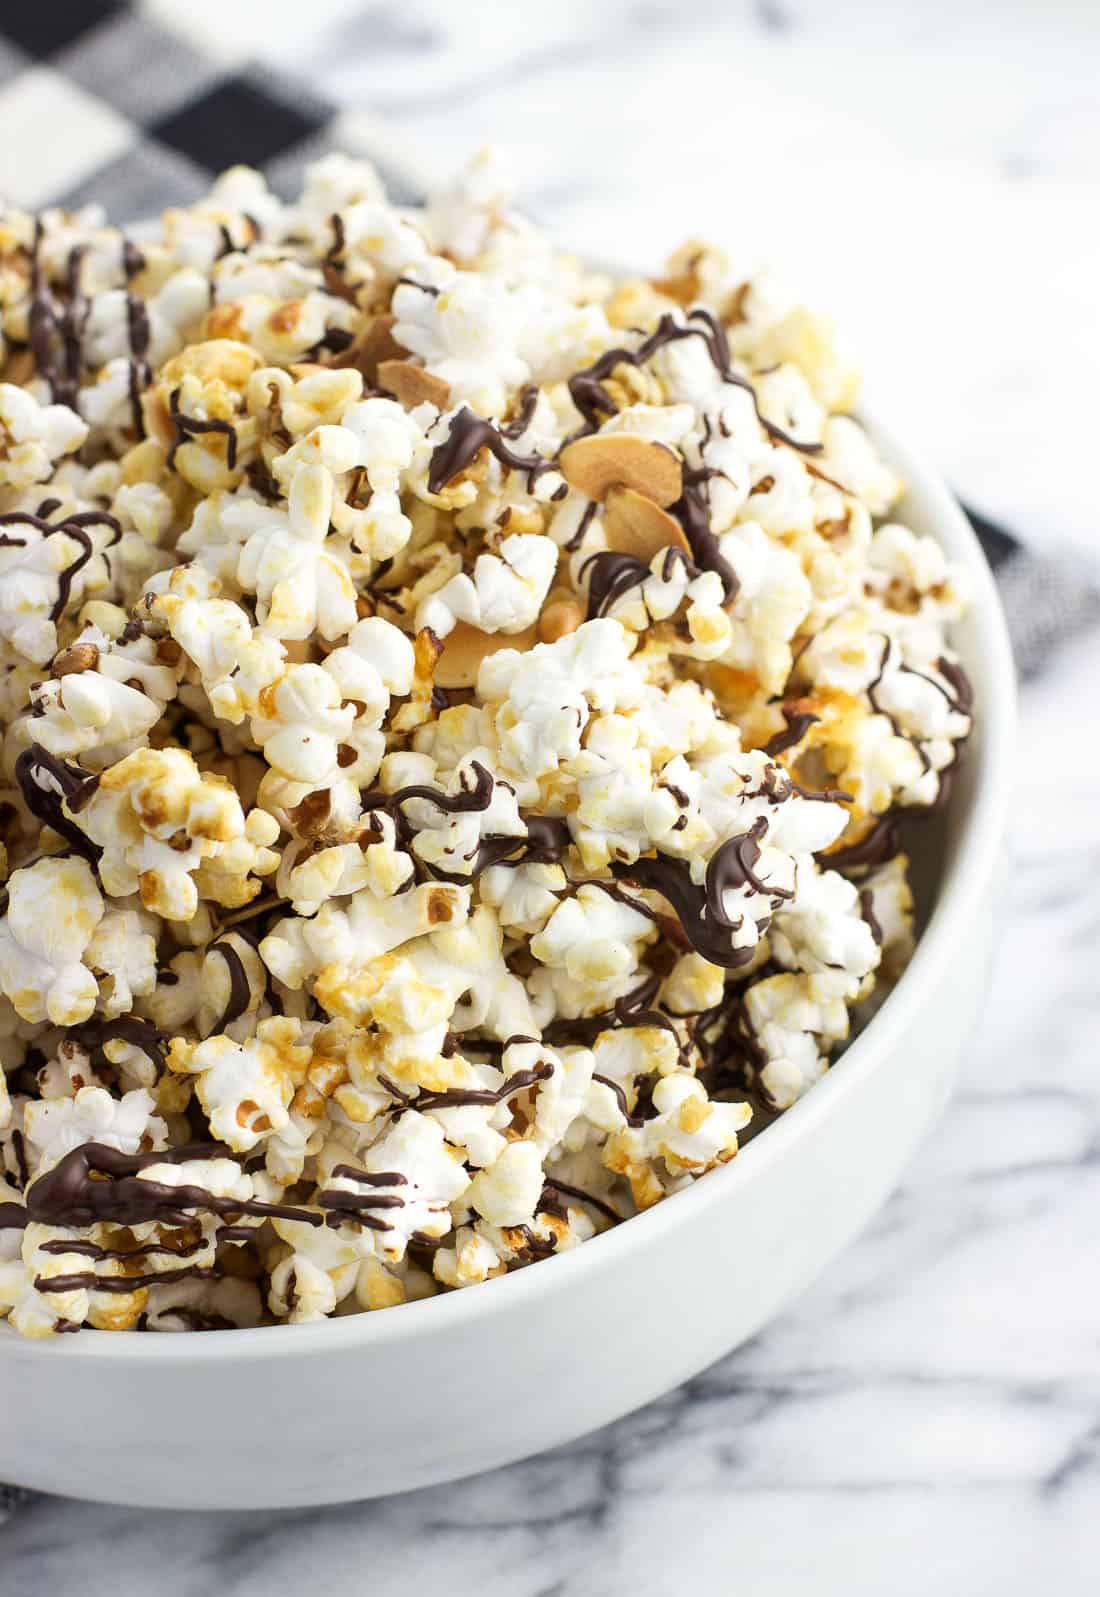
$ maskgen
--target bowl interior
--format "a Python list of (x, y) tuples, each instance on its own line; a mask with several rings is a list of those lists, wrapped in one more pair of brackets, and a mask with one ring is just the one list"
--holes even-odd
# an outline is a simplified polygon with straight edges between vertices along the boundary
[(678, 1194), (574, 1250), (476, 1287), (405, 1305), (382, 1314), (358, 1314), (301, 1326), (279, 1325), (198, 1335), (127, 1336), (87, 1329), (78, 1336), (26, 1341), (0, 1321), (0, 1350), (5, 1358), (154, 1359), (161, 1363), (308, 1356), (336, 1343), (378, 1347), (393, 1338), (432, 1337), (469, 1318), (493, 1313), (495, 1305), (554, 1291), (558, 1284), (601, 1268), (612, 1250), (640, 1249), (668, 1227), (689, 1225), (701, 1206), (727, 1201), (763, 1161), (781, 1157), (800, 1139), (811, 1135), (919, 1012), (923, 997), (963, 936), (972, 897), (989, 892), (1000, 852), (1007, 805), (1015, 724), (1015, 683), (1010, 644), (992, 574), (972, 528), (945, 486), (875, 419), (863, 417), (871, 436), (908, 484), (896, 517), (916, 532), (934, 535), (968, 574), (973, 598), (967, 617), (953, 629), (951, 640), (973, 681), (978, 719), (948, 805), (942, 815), (912, 827), (905, 841), (914, 861), (914, 882), (923, 928), (912, 962), (873, 1020), (807, 1095), (748, 1142), (738, 1157)]

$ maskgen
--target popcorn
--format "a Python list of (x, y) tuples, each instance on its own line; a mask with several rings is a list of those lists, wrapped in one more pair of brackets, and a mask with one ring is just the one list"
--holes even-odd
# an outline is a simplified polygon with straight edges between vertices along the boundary
[(201, 773), (185, 750), (169, 748), (140, 750), (104, 771), (77, 825), (102, 850), (98, 868), (106, 891), (116, 897), (137, 893), (144, 908), (171, 920), (189, 921), (197, 909), (201, 889), (221, 903), (248, 902), (260, 888), (248, 873), (273, 869), (278, 860), (257, 849), (248, 835), (239, 800), (224, 781)]
[(93, 552), (91, 539), (84, 530), (68, 522), (52, 525), (12, 512), (12, 521), (0, 523), (0, 638), (35, 666), (43, 666), (56, 652), (58, 641), (57, 624), (65, 610), (85, 592), (85, 569)]
[(521, 631), (536, 621), (553, 580), (558, 558), (556, 546), (546, 537), (516, 534), (502, 539), (497, 553), (482, 553), (476, 560), (472, 578), (464, 573), (454, 576), (418, 608), (416, 626), (429, 628), (444, 638), (460, 619), (487, 633), (501, 632), (508, 634)]
[(292, 1019), (274, 1018), (260, 1023), (254, 1038), (238, 1043), (224, 1035), (210, 1037), (193, 1047), (177, 1037), (168, 1057), (168, 1069), (197, 1076), (196, 1090), (215, 1136), (236, 1152), (248, 1152), (268, 1134), (282, 1130), (288, 1123), (288, 1108), (295, 1088), (304, 1077), (310, 1053), (298, 1043), (300, 1024)]
[(84, 628), (69, 647), (54, 657), (54, 675), (31, 689), (31, 717), (17, 722), (9, 733), (9, 743), (34, 741), (61, 758), (84, 757), (89, 769), (101, 769), (139, 748), (163, 714), (179, 683), (176, 671), (157, 660), (153, 643), (142, 637), (123, 643), (90, 624)]
[(61, 404), (41, 405), (25, 390), (6, 382), (0, 384), (0, 487), (23, 489), (48, 480), (57, 461), (79, 449), (87, 437), (88, 428), (69, 407)]
[(333, 505), (332, 479), (322, 466), (306, 466), (296, 472), (289, 489), (289, 508), (286, 517), (254, 532), (241, 552), (236, 576), (243, 590), (256, 595), (260, 629), (282, 639), (305, 639), (316, 631), (329, 642), (344, 635), (356, 621), (356, 593), (346, 564), (327, 540)]
[(7, 885), (8, 908), (0, 923), (0, 988), (23, 1020), (63, 1026), (78, 1024), (93, 1014), (99, 992), (93, 971), (82, 961), (103, 916), (104, 904), (88, 862), (78, 857), (58, 860), (45, 858), (13, 873)]
[(475, 1176), (467, 1192), (467, 1202), (493, 1225), (518, 1225), (532, 1218), (543, 1185), (542, 1156), (537, 1146), (530, 1142), (508, 1143), (493, 1165)]
[(139, 1089), (127, 1093), (117, 1099), (102, 1087), (84, 1086), (70, 1098), (27, 1102), (24, 1115), (24, 1128), (32, 1171), (36, 1176), (53, 1167), (66, 1155), (86, 1142), (93, 1141), (123, 1153), (135, 1153), (144, 1139), (163, 1142), (165, 1131), (164, 1123), (153, 1115), (153, 1099), (147, 1091)]
[(0, 286), (7, 382), (0, 383), (0, 758), (6, 821), (0, 867), (0, 1311), (20, 1333), (219, 1329), (374, 1311), (485, 1281), (575, 1247), (735, 1157), (756, 1102), (779, 1112), (810, 1088), (903, 972), (915, 938), (903, 819), (943, 801), (973, 725), (972, 690), (945, 634), (967, 597), (941, 547), (894, 520), (903, 485), (851, 413), (857, 381), (830, 325), (762, 275), (743, 282), (720, 250), (692, 242), (652, 281), (590, 275), (511, 210), (510, 190), (487, 152), (421, 209), (392, 206), (370, 164), (333, 154), (309, 167), (300, 199), (286, 206), (247, 167), (232, 168), (190, 210), (170, 209), (138, 249), (91, 212), (6, 213), (10, 242)]
[(766, 1061), (759, 1073), (760, 1086), (776, 1108), (787, 1108), (824, 1073), (828, 1061), (822, 1045), (836, 1044), (848, 1036), (848, 1011), (846, 1001), (851, 986), (845, 972), (824, 971), (810, 975), (783, 974), (763, 979), (747, 989), (745, 1007), (751, 1028), (763, 1051)]

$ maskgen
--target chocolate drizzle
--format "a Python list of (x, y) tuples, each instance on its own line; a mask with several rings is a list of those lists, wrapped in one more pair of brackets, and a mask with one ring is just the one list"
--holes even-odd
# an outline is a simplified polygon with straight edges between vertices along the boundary
[(499, 430), (502, 437), (513, 442), (525, 433), (530, 425), (537, 407), (540, 391), (537, 385), (530, 384), (523, 389), (520, 396), (520, 406), (516, 417), (506, 424), (501, 426)]
[(553, 1177), (547, 1177), (543, 1197), (540, 1201), (540, 1206), (545, 1207), (546, 1189), (572, 1197), (595, 1208), (616, 1224), (622, 1220), (622, 1216), (607, 1202), (577, 1187)]
[(172, 1284), (188, 1279), (216, 1279), (219, 1273), (211, 1267), (192, 1265), (161, 1272), (152, 1272), (131, 1276), (98, 1275), (94, 1270), (36, 1278), (34, 1284), (38, 1292), (59, 1293), (87, 1290), (119, 1294), (127, 1294), (150, 1286)]
[(14, 774), (27, 808), (36, 819), (59, 834), (74, 851), (95, 868), (103, 851), (80, 828), (63, 807), (78, 808), (98, 785), (98, 779), (63, 761), (35, 742), (16, 759)]
[[(481, 840), (471, 862), (468, 874), (449, 873), (432, 866), (432, 873), (439, 879), (462, 882), (474, 879), (493, 864), (506, 863), (514, 866), (523, 863), (558, 863), (571, 841), (568, 825), (564, 818), (526, 814), (527, 835), (488, 835)], [(400, 814), (401, 806), (413, 798), (428, 801), (447, 814), (484, 812), (490, 806), (495, 782), (490, 772), (477, 761), (470, 761), (470, 768), (476, 774), (473, 786), (453, 796), (426, 785), (413, 784), (387, 794), (374, 790), (363, 792), (362, 800), (363, 811), (380, 810), (394, 815), (404, 841), (410, 841), (414, 830)]]
[(79, 289), (80, 267), (88, 246), (79, 244), (70, 251), (66, 267), (65, 282), (66, 302), (60, 306), (46, 279), (41, 260), (41, 249), (44, 233), (40, 217), (36, 222), (31, 257), (31, 297), (28, 315), (28, 334), (37, 372), (49, 387), (52, 401), (76, 409), (82, 363), (81, 338), (90, 307), (89, 302)]
[(323, 1216), (311, 1209), (213, 1194), (198, 1185), (172, 1185), (141, 1177), (140, 1172), (155, 1164), (171, 1164), (226, 1156), (227, 1150), (217, 1144), (198, 1144), (128, 1155), (98, 1142), (87, 1142), (70, 1151), (55, 1165), (28, 1185), (26, 1193), (26, 1219), (51, 1226), (80, 1228), (104, 1222), (131, 1227), (148, 1223), (179, 1227), (189, 1224), (194, 1210), (234, 1216), (241, 1213), (297, 1220), (316, 1227), (324, 1223)]
[(815, 857), (821, 868), (842, 871), (872, 867), (885, 863), (897, 855), (901, 847), (899, 831), (900, 817), (898, 810), (892, 808), (878, 818), (864, 837), (854, 843), (827, 851), (819, 852)]
[(333, 1168), (333, 1178), (351, 1179), (369, 1187), (408, 1186), (408, 1179), (402, 1172), (369, 1172), (358, 1167), (347, 1164), (341, 1164)]
[(752, 891), (777, 899), (792, 899), (795, 891), (770, 885), (755, 874), (754, 868), (760, 857), (759, 839), (767, 832), (767, 820), (762, 816), (754, 821), (749, 831), (729, 839), (718, 848), (709, 862), (706, 874), (706, 888), (708, 911), (715, 920), (731, 929), (737, 929), (742, 921), (731, 922), (723, 910), (723, 897), (726, 889), (735, 890), (748, 886)]
[(571, 843), (571, 834), (567, 821), (562, 817), (523, 814), (528, 830), (528, 838), (524, 853), (525, 862), (550, 864), (559, 862)]
[(645, 1118), (640, 1115), (635, 1115), (630, 1112), (629, 1105), (625, 1090), (621, 1084), (612, 1078), (594, 1071), (592, 1079), (607, 1087), (614, 1095), (621, 1113), (629, 1126), (637, 1128), (645, 1124)]
[(883, 929), (875, 914), (873, 894), (870, 888), (864, 887), (859, 890), (858, 899), (861, 917), (867, 925), (876, 944), (881, 947), (884, 939)]
[(121, 251), (122, 267), (125, 279), (128, 283), (144, 269), (147, 263), (145, 255), (135, 243), (128, 237), (123, 237)]
[(448, 438), (434, 449), (429, 465), (428, 482), (429, 492), (439, 494), (453, 478), (470, 466), (483, 447), (487, 449), (503, 466), (528, 473), (529, 488), (537, 476), (553, 468), (552, 462), (536, 454), (525, 455), (515, 452), (510, 446), (507, 435), (491, 422), (478, 416), (465, 405), (452, 419)]
[[(767, 1064), (767, 1057), (752, 1033), (741, 995), (699, 1015), (696, 1025), (696, 1040), (702, 1062), (699, 1078), (710, 1096), (733, 1087), (745, 1090), (755, 1076)], [(705, 1034), (716, 1027), (709, 1039)]]
[(606, 615), (627, 592), (643, 583), (650, 574), (649, 566), (631, 554), (609, 550), (593, 554), (582, 564), (580, 576), (590, 572), (588, 587), (588, 618)]
[(663, 347), (689, 337), (700, 337), (722, 381), (738, 387), (750, 395), (758, 421), (770, 438), (806, 454), (821, 453), (821, 443), (803, 443), (761, 414), (755, 389), (749, 380), (732, 369), (727, 337), (721, 322), (708, 310), (698, 306), (690, 312), (686, 323), (679, 323), (670, 312), (662, 316), (656, 328), (634, 351), (620, 346), (607, 351), (588, 367), (573, 374), (568, 381), (570, 395), (585, 424), (582, 432), (598, 431), (602, 417), (615, 414), (618, 406), (602, 384), (619, 364), (641, 367)]
[(248, 1010), (251, 999), (251, 986), (242, 960), (236, 949), (228, 941), (218, 941), (210, 945), (208, 952), (219, 954), (226, 965), (229, 977), (229, 995), (225, 1010), (212, 1029), (212, 1034), (224, 1033), (229, 1025)]
[[(474, 880), (486, 869), (496, 865), (506, 865), (512, 868), (525, 864), (558, 864), (571, 842), (571, 835), (565, 818), (536, 815), (522, 815), (528, 829), (527, 836), (487, 836), (481, 840), (470, 866), (469, 880)], [(461, 882), (468, 878), (455, 875), (454, 880)]]
[[(591, 1015), (554, 1020), (544, 1030), (544, 1038), (549, 1047), (576, 1044), (589, 1047), (601, 1033), (617, 1028), (632, 1029), (644, 1027), (657, 1027), (669, 1031), (680, 1045), (679, 1035), (670, 1017), (648, 1006), (660, 987), (660, 977), (650, 974), (636, 987), (617, 1000), (611, 1008)], [(617, 1084), (604, 1077), (595, 1076), (614, 1090)]]
[(564, 546), (565, 551), (569, 553), (575, 552), (580, 546), (599, 508), (597, 500), (591, 500), (585, 508), (578, 524), (577, 530)]
[(166, 463), (170, 469), (174, 469), (176, 454), (183, 443), (196, 436), (208, 434), (220, 434), (226, 438), (226, 464), (230, 471), (235, 470), (237, 462), (237, 436), (234, 428), (228, 421), (221, 419), (204, 420), (186, 415), (180, 408), (180, 390), (177, 386), (170, 396), (169, 413), (177, 434), (168, 453)]
[(141, 403), (141, 393), (152, 381), (152, 372), (148, 357), (150, 338), (150, 324), (145, 302), (137, 296), (127, 293), (126, 302), (128, 340), (130, 347), (128, 389), (134, 427), (139, 438), (145, 438), (145, 429)]
[[(185, 1258), (203, 1250), (207, 1245), (207, 1239), (200, 1232), (191, 1242), (183, 1241), (173, 1245), (155, 1242), (137, 1243), (130, 1247), (105, 1247), (90, 1241), (83, 1241), (67, 1238), (58, 1238), (41, 1243), (41, 1251), (52, 1256), (73, 1253), (95, 1260), (114, 1259), (134, 1259), (139, 1257), (162, 1256)], [(220, 1228), (217, 1235), (220, 1240), (229, 1228)]]
[(362, 806), (364, 810), (380, 810), (392, 813), (410, 799), (428, 800), (445, 813), (483, 812), (488, 808), (492, 798), (494, 780), (490, 772), (478, 761), (470, 761), (470, 768), (476, 773), (474, 786), (455, 795), (450, 795), (425, 785), (411, 784), (388, 795), (375, 789), (362, 793)]
[(937, 669), (949, 684), (954, 695), (954, 708), (960, 713), (969, 716), (973, 709), (974, 699), (973, 687), (966, 672), (960, 663), (952, 661), (941, 655), (935, 662)]
[(327, 1189), (318, 1195), (318, 1205), (332, 1212), (329, 1224), (334, 1217), (337, 1223), (343, 1218), (354, 1219), (369, 1229), (384, 1231), (393, 1229), (387, 1222), (369, 1211), (403, 1208), (406, 1200), (398, 1193), (375, 1190), (381, 1188), (399, 1187), (408, 1185), (407, 1177), (402, 1172), (370, 1172), (348, 1164), (339, 1164), (332, 1172), (334, 1178), (350, 1180), (369, 1190), (361, 1192)]
[(474, 1089), (456, 1088), (422, 1093), (416, 1098), (414, 1107), (419, 1111), (463, 1107), (474, 1105), (494, 1106), (550, 1077), (554, 1067), (548, 1062), (532, 1069), (519, 1071), (508, 1077), (500, 1087), (495, 1089)]
[(793, 891), (769, 884), (754, 873), (760, 854), (759, 840), (768, 827), (765, 817), (758, 817), (748, 832), (728, 839), (710, 859), (702, 887), (692, 880), (689, 862), (659, 854), (654, 858), (642, 858), (631, 864), (613, 862), (611, 868), (614, 877), (660, 893), (671, 904), (690, 945), (712, 963), (727, 969), (736, 969), (751, 962), (756, 952), (755, 945), (731, 948), (725, 933), (738, 930), (742, 920), (730, 921), (723, 903), (725, 890), (746, 887), (773, 900), (793, 898)]
[(820, 717), (810, 712), (797, 711), (786, 705), (782, 705), (781, 710), (786, 726), (785, 730), (775, 734), (764, 746), (763, 752), (773, 759), (800, 743), (812, 725), (818, 722)]
[(135, 1015), (124, 1015), (109, 1019), (94, 1019), (66, 1028), (66, 1035), (87, 1050), (94, 1068), (113, 1065), (105, 1050), (105, 1044), (112, 1041), (121, 1041), (144, 1052), (158, 1068), (163, 1069), (167, 1054), (168, 1035), (149, 1021)]
[(25, 1187), (29, 1178), (29, 1167), (26, 1155), (25, 1138), (23, 1132), (18, 1128), (14, 1128), (10, 1136), (11, 1147), (14, 1154), (18, 1168), (18, 1184), (21, 1189)]
[[(89, 562), (96, 550), (86, 528), (95, 525), (107, 526), (112, 532), (111, 545), (117, 543), (122, 535), (121, 525), (115, 517), (105, 512), (89, 511), (75, 513), (54, 524), (44, 518), (58, 508), (59, 500), (44, 500), (37, 515), (26, 510), (0, 514), (0, 526), (28, 525), (34, 527), (46, 538), (62, 532), (81, 545), (81, 554), (58, 574), (58, 597), (50, 611), (50, 619), (55, 622), (62, 616), (68, 603), (76, 575)], [(5, 538), (1, 541), (8, 546), (25, 545), (25, 540)]]
[(433, 285), (420, 282), (410, 276), (401, 276), (396, 279), (395, 287), (401, 285), (416, 289), (432, 298), (437, 298), (440, 292), (439, 288)]
[(709, 503), (702, 486), (704, 479), (701, 475), (685, 472), (681, 498), (670, 507), (670, 513), (679, 521), (690, 546), (693, 560), (700, 569), (717, 573), (722, 583), (724, 604), (736, 598), (740, 588), (740, 581), (733, 567), (721, 556), (719, 540), (711, 530)]

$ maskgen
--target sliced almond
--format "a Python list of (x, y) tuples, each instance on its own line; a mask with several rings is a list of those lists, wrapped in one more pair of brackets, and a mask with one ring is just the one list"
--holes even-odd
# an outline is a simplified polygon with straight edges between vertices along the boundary
[(446, 689), (472, 688), (476, 683), (478, 671), (483, 660), (497, 651), (508, 648), (526, 651), (539, 641), (537, 628), (532, 626), (519, 633), (509, 634), (499, 633), (489, 634), (460, 621), (444, 640), (443, 652), (435, 668), (434, 680), (437, 685)]
[(3, 381), (13, 385), (21, 386), (32, 379), (36, 370), (36, 362), (32, 349), (26, 348), (10, 353), (3, 372)]
[(447, 382), (432, 372), (407, 360), (388, 359), (379, 362), (377, 370), (378, 386), (393, 394), (403, 406), (410, 409), (427, 401), (443, 411), (450, 403), (450, 388)]
[(425, 627), (420, 629), (415, 635), (413, 642), (414, 650), (414, 678), (418, 684), (430, 684), (444, 644), (430, 628)]
[(338, 369), (355, 368), (361, 372), (368, 384), (376, 385), (379, 362), (404, 358), (408, 353), (392, 335), (397, 318), (388, 313), (375, 316), (345, 350), (338, 352), (326, 364), (331, 368)]
[(284, 642), (284, 658), (288, 664), (293, 663), (318, 663), (324, 656), (319, 644), (311, 639), (291, 639)]
[(608, 546), (613, 551), (631, 554), (648, 565), (659, 552), (669, 547), (677, 548), (690, 555), (690, 546), (679, 521), (650, 499), (630, 487), (614, 487), (606, 496), (603, 524)]
[(631, 488), (663, 508), (680, 498), (682, 491), (682, 468), (679, 459), (665, 445), (631, 433), (617, 432), (581, 437), (565, 446), (560, 455), (560, 468), (569, 484), (591, 498), (602, 501), (610, 489), (619, 486)]
[(69, 674), (75, 674), (96, 669), (100, 657), (98, 648), (94, 643), (82, 642), (72, 644), (55, 656), (52, 668), (54, 677), (59, 678)]
[(693, 303), (699, 296), (699, 283), (694, 271), (689, 270), (651, 280), (651, 286), (658, 294), (676, 301), (685, 307)]
[(538, 632), (541, 642), (552, 643), (575, 632), (585, 619), (584, 607), (571, 589), (557, 588), (551, 591), (544, 605), (538, 621)]
[(154, 439), (165, 452), (170, 450), (177, 436), (176, 427), (170, 415), (165, 394), (158, 389), (147, 388), (141, 397), (141, 407), (145, 431), (148, 437)]

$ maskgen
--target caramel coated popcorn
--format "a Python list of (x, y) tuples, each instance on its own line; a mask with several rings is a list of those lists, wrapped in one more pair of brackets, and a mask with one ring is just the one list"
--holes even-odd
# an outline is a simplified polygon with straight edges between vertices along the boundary
[(737, 1156), (739, 1139), (808, 1089), (902, 971), (914, 940), (902, 822), (942, 804), (971, 726), (971, 690), (944, 634), (965, 598), (939, 546), (891, 517), (903, 487), (851, 414), (856, 378), (827, 321), (703, 245), (688, 245), (652, 280), (616, 280), (560, 255), (519, 216), (486, 156), (420, 211), (393, 207), (370, 166), (335, 154), (310, 169), (299, 200), (286, 206), (242, 167), (135, 239), (86, 211), (4, 212), (0, 403), (0, 628), (4, 886), (0, 922), (0, 1311), (19, 1332), (212, 1329), (373, 1311), (484, 1281), (579, 1245)]

